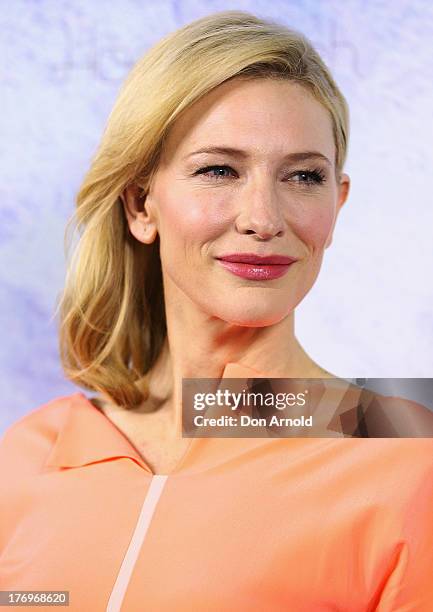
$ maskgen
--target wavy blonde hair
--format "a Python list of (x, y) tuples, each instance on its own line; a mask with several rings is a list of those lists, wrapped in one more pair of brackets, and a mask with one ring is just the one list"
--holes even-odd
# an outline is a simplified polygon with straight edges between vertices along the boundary
[[(67, 265), (65, 284), (58, 303), (60, 358), (66, 377), (84, 388), (98, 391), (125, 408), (134, 408), (148, 397), (147, 374), (155, 362), (163, 345), (167, 332), (158, 237), (150, 246), (135, 239), (129, 231), (120, 197), (127, 186), (134, 183), (146, 191), (157, 168), (163, 144), (169, 130), (181, 112), (219, 85), (231, 78), (282, 78), (302, 84), (328, 109), (332, 120), (336, 151), (335, 167), (337, 176), (341, 172), (346, 158), (349, 127), (349, 115), (346, 101), (325, 64), (306, 37), (282, 25), (242, 11), (222, 11), (199, 19), (162, 38), (134, 66), (125, 81), (109, 118), (99, 146), (77, 195), (76, 209), (67, 224), (65, 232), (65, 250)], [(71, 229), (81, 234), (71, 257), (72, 241)]]

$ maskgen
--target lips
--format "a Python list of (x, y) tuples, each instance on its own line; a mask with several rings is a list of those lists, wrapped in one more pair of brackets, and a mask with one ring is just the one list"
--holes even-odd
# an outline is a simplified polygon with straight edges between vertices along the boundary
[(253, 253), (237, 253), (226, 255), (216, 258), (226, 270), (239, 277), (249, 280), (271, 280), (279, 278), (285, 274), (296, 259), (287, 256), (277, 255), (260, 256)]
[(252, 253), (233, 253), (217, 257), (217, 259), (224, 261), (236, 263), (243, 263), (257, 265), (286, 265), (296, 261), (296, 259), (282, 255), (273, 255), (263, 256)]

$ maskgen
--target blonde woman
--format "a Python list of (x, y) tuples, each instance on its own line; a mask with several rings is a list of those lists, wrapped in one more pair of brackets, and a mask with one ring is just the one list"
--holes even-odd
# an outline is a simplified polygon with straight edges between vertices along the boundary
[(100, 145), (79, 192), (74, 220), (81, 234), (70, 264), (60, 306), (60, 342), (62, 362), (68, 379), (93, 393), (91, 399), (80, 392), (53, 400), (29, 413), (8, 429), (1, 443), (0, 587), (4, 591), (67, 591), (70, 610), (151, 612), (356, 611), (433, 611), (433, 443), (431, 439), (256, 438), (182, 437), (182, 379), (335, 378), (308, 355), (295, 336), (294, 311), (313, 286), (349, 188), (349, 177), (343, 171), (348, 141), (348, 109), (344, 98), (320, 56), (300, 33), (245, 12), (229, 11), (206, 16), (165, 37), (140, 59), (128, 77), (111, 114)]

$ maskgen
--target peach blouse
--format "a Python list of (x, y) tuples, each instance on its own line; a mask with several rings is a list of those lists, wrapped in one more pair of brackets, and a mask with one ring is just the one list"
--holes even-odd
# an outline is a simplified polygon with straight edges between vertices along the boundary
[[(50, 400), (9, 426), (0, 442), (0, 590), (69, 591), (69, 611), (184, 612), (369, 612), (433, 612), (433, 439), (427, 438), (280, 438), (192, 438), (189, 447), (170, 475), (154, 474), (132, 443), (82, 392)], [(235, 378), (251, 375), (251, 368), (228, 362), (222, 377)]]

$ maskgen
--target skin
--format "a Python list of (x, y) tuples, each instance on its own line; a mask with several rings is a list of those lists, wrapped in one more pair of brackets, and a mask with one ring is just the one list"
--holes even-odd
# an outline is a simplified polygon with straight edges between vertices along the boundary
[[(347, 174), (335, 175), (335, 146), (329, 112), (304, 88), (293, 82), (268, 79), (248, 81), (234, 79), (221, 85), (188, 109), (179, 117), (168, 135), (158, 169), (144, 198), (137, 186), (130, 186), (121, 197), (131, 233), (141, 242), (151, 244), (159, 233), (167, 320), (168, 340), (149, 377), (151, 395), (160, 399), (161, 409), (144, 417), (154, 422), (159, 437), (181, 437), (181, 393), (183, 377), (221, 377), (227, 362), (238, 362), (278, 377), (332, 376), (312, 360), (300, 345), (294, 333), (294, 310), (315, 283), (325, 250), (330, 245), (337, 216), (348, 195), (350, 181)], [(215, 257), (234, 252), (253, 252), (259, 254), (284, 254), (298, 259), (281, 278), (266, 281), (248, 280), (235, 276), (221, 266)], [(235, 147), (248, 153), (243, 159), (226, 154), (189, 155), (200, 148), (211, 146)], [(301, 151), (318, 151), (330, 161), (315, 159), (295, 163), (283, 160), (287, 154)], [(300, 171), (320, 168), (325, 177), (325, 183), (308, 185)], [(225, 170), (214, 170), (205, 175), (195, 173), (209, 165), (230, 166)]]

